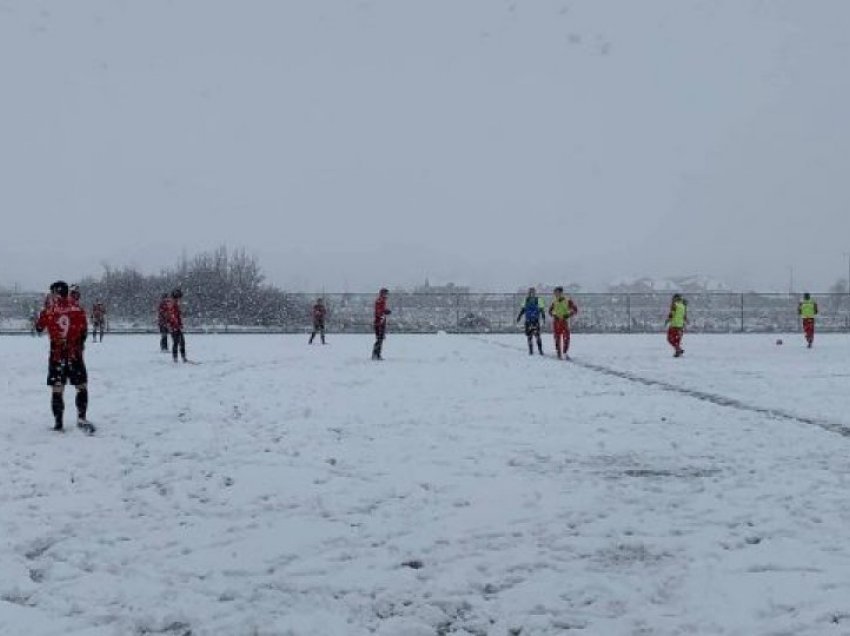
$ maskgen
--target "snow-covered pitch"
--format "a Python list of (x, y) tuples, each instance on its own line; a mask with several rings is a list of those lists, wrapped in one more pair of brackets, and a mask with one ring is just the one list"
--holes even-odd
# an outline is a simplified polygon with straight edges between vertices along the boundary
[[(665, 635), (850, 634), (850, 338), (822, 335), (808, 351), (799, 336), (775, 335), (685, 336), (685, 358), (674, 360), (663, 336), (573, 335), (573, 364), (554, 360), (549, 337), (547, 358), (527, 356), (524, 336), (389, 335), (384, 362), (371, 362), (369, 336), (330, 336), (328, 346), (306, 345), (306, 336), (189, 336), (189, 353), (200, 365), (176, 365), (158, 350), (158, 336), (109, 337), (87, 348), (91, 393), (90, 419), (100, 426), (97, 436), (51, 433), (45, 340), (25, 337), (0, 338), (0, 635), (346, 635), (521, 634)], [(73, 390), (69, 388), (67, 416), (73, 415)]]

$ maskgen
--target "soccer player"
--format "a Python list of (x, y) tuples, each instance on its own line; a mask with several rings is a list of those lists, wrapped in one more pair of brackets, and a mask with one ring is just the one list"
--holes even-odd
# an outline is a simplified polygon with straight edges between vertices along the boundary
[(674, 349), (674, 357), (681, 357), (684, 353), (681, 344), (684, 328), (688, 321), (687, 314), (687, 303), (681, 295), (677, 293), (673, 295), (671, 304), (667, 319), (665, 321), (665, 325), (669, 325), (667, 333), (667, 341)]
[(30, 322), (31, 335), (34, 337), (36, 336), (36, 327), (39, 316), (39, 311), (37, 307), (35, 307), (31, 310), (29, 318)]
[(374, 320), (373, 325), (376, 338), (372, 353), (372, 360), (383, 360), (382, 355), (382, 350), (383, 342), (386, 336), (386, 332), (387, 316), (391, 314), (391, 310), (387, 306), (387, 302), (389, 291), (385, 288), (381, 288), (374, 304)]
[(322, 298), (318, 298), (312, 309), (313, 329), (309, 340), (309, 344), (312, 344), (317, 332), (320, 334), (321, 343), (325, 345), (325, 324), (326, 308)]
[(53, 295), (52, 302), (42, 310), (35, 328), (40, 333), (47, 329), (50, 339), (50, 349), (47, 382), (52, 391), (51, 405), (54, 418), (54, 431), (64, 431), (63, 421), (64, 409), (64, 388), (69, 381), (77, 390), (75, 402), (78, 416), (77, 426), (91, 435), (96, 429), (86, 418), (88, 404), (87, 371), (83, 357), (83, 350), (88, 328), (85, 311), (69, 297), (69, 286), (63, 281), (57, 281), (51, 288)]
[(102, 343), (104, 334), (106, 322), (106, 308), (99, 298), (92, 307), (93, 330), (92, 334), (93, 342), (97, 342), (97, 334), (100, 333), (100, 340)]
[(541, 322), (545, 322), (545, 313), (542, 300), (538, 298), (535, 288), (531, 287), (516, 319), (516, 324), (525, 316), (525, 333), (528, 341), (529, 355), (533, 355), (533, 340), (535, 338), (539, 355), (543, 355), (541, 335)]
[(49, 292), (45, 295), (42, 306), (42, 310), (50, 307), (54, 301), (56, 297), (56, 293), (55, 288), (56, 283), (54, 283), (49, 287)]
[(802, 320), (802, 324), (807, 344), (807, 348), (812, 348), (815, 330), (815, 317), (818, 313), (818, 306), (816, 302), (811, 299), (811, 295), (808, 292), (804, 294), (803, 299), (798, 306), (798, 314)]
[(554, 298), (549, 308), (549, 314), (552, 318), (557, 357), (570, 360), (568, 353), (570, 342), (570, 326), (569, 322), (572, 317), (578, 313), (578, 309), (574, 302), (569, 296), (565, 296), (562, 287), (558, 286), (553, 290), (554, 294)]
[(75, 284), (71, 284), (69, 288), (69, 297), (71, 302), (75, 305), (79, 307), (81, 306), (81, 294), (80, 290), (79, 285)]
[(172, 292), (166, 308), (166, 318), (169, 332), (172, 338), (172, 357), (175, 364), (178, 360), (178, 349), (183, 362), (187, 362), (185, 339), (183, 332), (182, 312), (180, 305), (180, 300), (183, 295), (181, 289), (175, 289)]
[(169, 351), (168, 344), (168, 335), (169, 331), (168, 324), (168, 312), (169, 298), (168, 294), (163, 293), (157, 310), (158, 326), (160, 334), (160, 351), (166, 353)]

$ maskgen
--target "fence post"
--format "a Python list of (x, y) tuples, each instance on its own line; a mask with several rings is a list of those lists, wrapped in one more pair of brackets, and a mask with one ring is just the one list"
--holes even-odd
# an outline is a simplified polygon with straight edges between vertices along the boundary
[(455, 294), (456, 317), (455, 332), (460, 333), (459, 316), (459, 310), (460, 296), (459, 294)]
[(627, 318), (628, 322), (627, 327), (627, 333), (631, 333), (632, 329), (631, 308), (631, 295), (629, 292), (626, 296), (627, 304)]
[(745, 332), (745, 306), (744, 295), (745, 294), (741, 293), (740, 298), (740, 332), (743, 333)]

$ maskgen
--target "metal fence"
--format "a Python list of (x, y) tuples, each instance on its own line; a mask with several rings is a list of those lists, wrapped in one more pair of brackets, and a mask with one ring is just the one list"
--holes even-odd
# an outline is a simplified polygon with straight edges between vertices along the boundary
[[(391, 322), (393, 330), (424, 333), (442, 330), (449, 332), (511, 332), (516, 330), (516, 318), (525, 297), (521, 294), (391, 294), (390, 305), (393, 311)], [(710, 333), (759, 332), (787, 332), (799, 329), (800, 323), (797, 311), (800, 296), (787, 294), (696, 293), (687, 295), (690, 331)], [(582, 293), (570, 295), (579, 307), (579, 314), (571, 321), (572, 329), (577, 332), (618, 333), (656, 332), (663, 329), (671, 299), (671, 294), (643, 294)], [(334, 331), (362, 331), (371, 329), (373, 295), (331, 295), (324, 296), (329, 311), (328, 328)], [(816, 297), (819, 307), (818, 330), (837, 332), (850, 330), (850, 295), (824, 294)], [(304, 312), (304, 324), (309, 326), (309, 311)], [(304, 305), (312, 300), (305, 296)], [(544, 297), (547, 305), (552, 298)]]
[[(390, 327), (393, 331), (415, 333), (451, 332), (484, 333), (512, 332), (516, 330), (515, 320), (523, 300), (523, 294), (494, 293), (443, 294), (391, 293), (389, 303), (391, 308)], [(789, 332), (799, 329), (799, 318), (797, 314), (798, 295), (759, 293), (687, 293), (690, 332), (718, 333), (763, 332)], [(670, 293), (580, 293), (570, 295), (579, 307), (579, 312), (572, 322), (573, 331), (591, 333), (628, 333), (657, 332), (663, 328), (671, 297)], [(202, 307), (195, 306), (190, 294), (184, 300), (184, 311), (187, 328), (194, 331), (223, 332), (302, 332), (310, 330), (314, 294), (289, 294), (288, 308), (275, 319), (259, 324), (248, 319), (236, 324), (215, 319), (204, 314)], [(346, 293), (323, 295), (328, 310), (326, 323), (328, 332), (358, 333), (371, 331), (375, 295)], [(0, 331), (5, 333), (28, 332), (31, 328), (31, 318), (43, 300), (39, 295), (0, 293)], [(813, 296), (819, 305), (818, 330), (826, 332), (850, 331), (850, 294), (818, 294)], [(120, 315), (109, 312), (109, 329), (113, 332), (139, 332), (156, 331), (156, 298), (150, 298), (151, 313), (143, 315)], [(552, 299), (543, 295), (547, 304)]]

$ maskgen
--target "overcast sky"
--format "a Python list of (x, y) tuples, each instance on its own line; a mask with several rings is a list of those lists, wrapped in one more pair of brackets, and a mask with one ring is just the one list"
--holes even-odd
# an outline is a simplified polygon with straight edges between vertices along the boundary
[(594, 288), (622, 275), (704, 274), (741, 287), (787, 289), (791, 267), (799, 288), (824, 289), (847, 271), (850, 234), (850, 6), (848, 0), (363, 0), (53, 0), (0, 0), (0, 283), (41, 289), (58, 276), (73, 280), (106, 264), (156, 271), (188, 253), (225, 243), (256, 253), (271, 281), (290, 288), (370, 291), (381, 285), (410, 285), (426, 278), (510, 291), (526, 283), (578, 281)]

